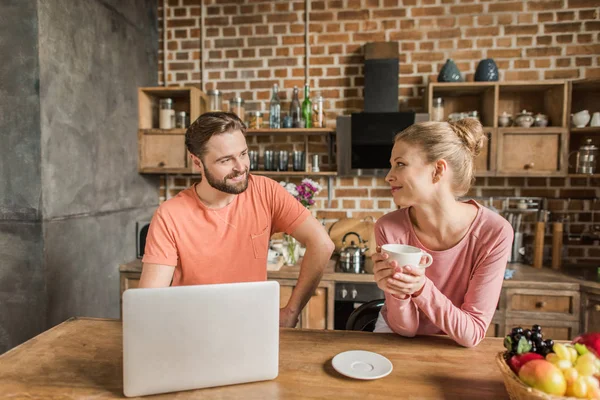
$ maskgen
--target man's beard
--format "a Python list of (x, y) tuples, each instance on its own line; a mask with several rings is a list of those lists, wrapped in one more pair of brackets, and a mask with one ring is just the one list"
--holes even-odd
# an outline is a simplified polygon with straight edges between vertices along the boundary
[[(232, 194), (239, 194), (243, 192), (247, 189), (248, 185), (248, 169), (241, 173), (232, 173), (226, 176), (221, 180), (217, 179), (210, 173), (206, 167), (204, 169), (204, 174), (209, 185), (214, 188), (225, 193)], [(244, 181), (233, 184), (227, 183), (227, 179), (232, 179), (242, 175), (246, 173), (246, 178)]]

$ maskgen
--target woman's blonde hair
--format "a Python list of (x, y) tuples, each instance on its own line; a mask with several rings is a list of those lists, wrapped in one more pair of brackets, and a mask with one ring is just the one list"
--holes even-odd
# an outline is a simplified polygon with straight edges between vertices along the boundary
[(480, 153), (486, 138), (481, 124), (478, 120), (471, 118), (467, 118), (454, 122), (424, 122), (415, 124), (400, 132), (394, 137), (394, 143), (401, 141), (408, 144), (420, 146), (428, 163), (433, 163), (441, 159), (446, 160), (453, 172), (453, 180), (452, 185), (455, 196), (461, 196), (468, 192), (474, 180), (474, 159)]

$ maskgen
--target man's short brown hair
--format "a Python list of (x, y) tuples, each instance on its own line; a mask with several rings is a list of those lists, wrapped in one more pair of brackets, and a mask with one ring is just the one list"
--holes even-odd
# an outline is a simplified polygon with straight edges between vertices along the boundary
[(213, 135), (221, 134), (240, 130), (245, 136), (246, 132), (246, 127), (242, 120), (234, 113), (220, 112), (209, 112), (203, 114), (195, 121), (190, 125), (186, 132), (186, 136), (185, 140), (186, 146), (189, 152), (202, 160), (206, 152), (206, 147), (207, 143)]

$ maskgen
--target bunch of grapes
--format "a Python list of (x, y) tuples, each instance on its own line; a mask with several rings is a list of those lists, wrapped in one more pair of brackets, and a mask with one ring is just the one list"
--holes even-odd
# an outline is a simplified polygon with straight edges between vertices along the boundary
[(508, 359), (516, 354), (522, 354), (530, 352), (536, 353), (541, 355), (544, 357), (553, 351), (554, 341), (551, 339), (544, 340), (541, 326), (536, 324), (530, 329), (524, 329), (521, 327), (517, 327), (513, 328), (510, 334), (505, 337), (504, 346), (507, 350), (505, 354), (505, 358)]

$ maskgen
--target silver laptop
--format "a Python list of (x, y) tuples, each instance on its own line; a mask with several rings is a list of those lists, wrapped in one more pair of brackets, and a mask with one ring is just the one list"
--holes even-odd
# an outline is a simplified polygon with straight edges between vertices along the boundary
[(278, 376), (279, 326), (279, 283), (273, 281), (259, 282), (189, 286), (149, 289), (128, 289), (123, 296), (123, 365), (124, 395), (131, 397), (273, 379)]

